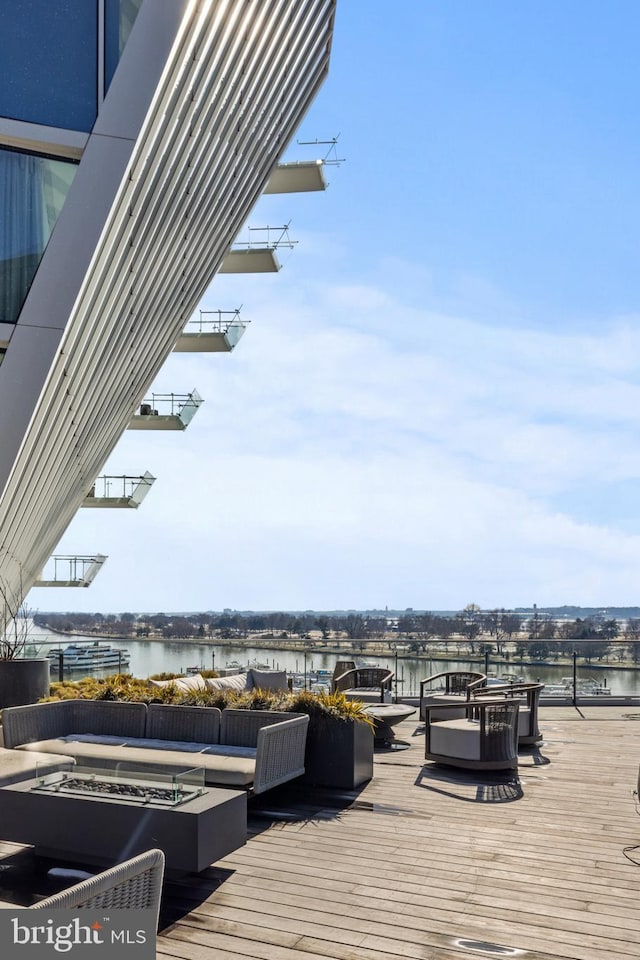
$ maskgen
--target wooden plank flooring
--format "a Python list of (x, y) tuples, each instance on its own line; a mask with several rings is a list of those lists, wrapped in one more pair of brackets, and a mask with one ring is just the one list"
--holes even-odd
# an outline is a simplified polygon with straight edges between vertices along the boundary
[[(544, 745), (521, 753), (519, 781), (499, 774), (484, 778), (423, 763), (424, 735), (414, 721), (404, 723), (401, 735), (411, 743), (410, 750), (376, 753), (375, 779), (359, 793), (337, 796), (283, 789), (253, 805), (248, 845), (196, 878), (168, 884), (164, 922), (158, 941), (158, 956), (197, 960), (304, 960), (392, 960), (460, 960), (473, 957), (570, 958), (577, 960), (628, 960), (640, 956), (640, 868), (624, 856), (623, 849), (640, 842), (640, 827), (633, 796), (640, 757), (640, 712), (619, 708), (543, 709)], [(640, 863), (640, 849), (629, 854)]]
[[(157, 948), (158, 957), (191, 960), (398, 960), (459, 960), (482, 957), (517, 957), (523, 960), (635, 960), (640, 954), (640, 849), (623, 851), (640, 843), (640, 824), (633, 795), (640, 758), (640, 709), (600, 707), (542, 709), (543, 745), (521, 752), (519, 778), (498, 774), (486, 777), (424, 763), (423, 729), (410, 719), (397, 730), (412, 745), (405, 751), (377, 751), (374, 780), (358, 793), (309, 792), (289, 785), (251, 802), (248, 844), (204, 873), (166, 882)], [(4, 871), (28, 861), (29, 852), (5, 843), (0, 846), (0, 887)]]

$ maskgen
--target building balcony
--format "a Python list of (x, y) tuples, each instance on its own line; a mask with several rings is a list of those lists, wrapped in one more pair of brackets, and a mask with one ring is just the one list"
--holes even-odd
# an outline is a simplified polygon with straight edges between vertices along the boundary
[(144, 474), (137, 476), (114, 476), (104, 475), (97, 478), (81, 506), (93, 508), (128, 508), (137, 509), (145, 498), (156, 479), (147, 470)]
[(324, 166), (324, 160), (313, 160), (309, 161), (303, 161), (280, 163), (274, 169), (264, 190), (264, 194), (279, 194), (301, 192), (325, 191), (328, 186), (323, 172)]
[(189, 321), (174, 346), (174, 352), (230, 352), (234, 349), (246, 330), (246, 322), (240, 321), (240, 310), (226, 311), (204, 311), (200, 310), (199, 318)]
[(106, 556), (99, 554), (88, 556), (55, 555), (51, 556), (39, 578), (32, 585), (39, 587), (88, 587), (96, 577), (106, 560)]
[(142, 402), (137, 413), (132, 417), (129, 423), (129, 429), (150, 430), (185, 430), (195, 415), (203, 401), (197, 391), (186, 394), (153, 394)]

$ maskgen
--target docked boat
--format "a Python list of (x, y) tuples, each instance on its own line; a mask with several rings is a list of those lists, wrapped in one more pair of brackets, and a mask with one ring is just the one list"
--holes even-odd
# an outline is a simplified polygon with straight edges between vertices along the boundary
[[(576, 685), (576, 695), (581, 697), (590, 696), (611, 696), (611, 689), (606, 685), (606, 680), (602, 681), (596, 679), (586, 678), (578, 678)], [(543, 695), (545, 698), (557, 696), (573, 696), (573, 677), (562, 677), (559, 683), (546, 683)]]
[(117, 648), (96, 641), (89, 644), (72, 643), (63, 648), (59, 647), (52, 648), (47, 654), (52, 671), (56, 671), (60, 665), (60, 656), (65, 671), (85, 671), (89, 673), (99, 670), (116, 670), (120, 672), (125, 672), (129, 666), (130, 654), (126, 649)]
[(498, 674), (488, 674), (486, 682), (487, 686), (516, 684), (520, 684), (525, 682), (524, 676), (513, 674), (507, 674), (496, 675)]
[(235, 669), (240, 672), (246, 670), (246, 667), (242, 665), (239, 661), (234, 659), (226, 662), (226, 669), (230, 670)]

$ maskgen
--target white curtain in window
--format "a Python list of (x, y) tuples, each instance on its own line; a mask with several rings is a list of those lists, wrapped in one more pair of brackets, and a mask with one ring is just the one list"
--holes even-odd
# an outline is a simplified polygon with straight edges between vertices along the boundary
[(12, 151), (0, 150), (0, 322), (15, 323), (62, 206), (75, 172), (75, 165), (67, 162)]

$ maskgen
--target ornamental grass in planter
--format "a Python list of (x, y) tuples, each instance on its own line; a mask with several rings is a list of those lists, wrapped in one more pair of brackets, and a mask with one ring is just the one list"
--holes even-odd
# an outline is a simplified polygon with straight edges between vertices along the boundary
[(313, 786), (353, 790), (373, 777), (373, 721), (364, 711), (364, 703), (347, 699), (342, 692), (316, 694), (303, 691), (298, 694), (292, 695), (288, 709), (297, 712), (307, 713), (310, 717), (305, 758), (305, 773), (303, 780)]

